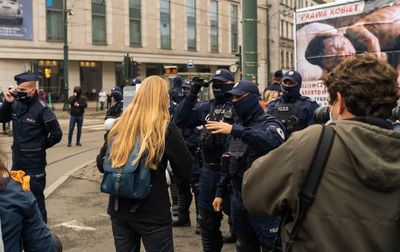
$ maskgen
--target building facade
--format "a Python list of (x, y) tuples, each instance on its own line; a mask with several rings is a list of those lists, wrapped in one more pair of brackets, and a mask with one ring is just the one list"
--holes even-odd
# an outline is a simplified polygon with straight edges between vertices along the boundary
[[(124, 56), (128, 53), (132, 59), (138, 63), (138, 77), (142, 79), (153, 74), (160, 75), (164, 73), (164, 66), (177, 66), (178, 74), (183, 74), (184, 78), (189, 78), (196, 73), (211, 73), (220, 67), (228, 68), (238, 60), (235, 55), (241, 43), (241, 6), (239, 0), (86, 0), (67, 0), (67, 6), (64, 8), (64, 0), (48, 0), (24, 1), (16, 0), (16, 12), (23, 18), (13, 21), (0, 19), (0, 86), (4, 90), (14, 83), (13, 76), (24, 71), (38, 71), (40, 78), (38, 86), (51, 95), (53, 102), (61, 101), (64, 87), (64, 9), (67, 13), (67, 35), (69, 52), (68, 56), (69, 92), (71, 93), (74, 86), (81, 86), (84, 93), (90, 98), (94, 99), (101, 88), (109, 90), (116, 85), (125, 85), (126, 81), (122, 73)], [(287, 69), (294, 68), (293, 11), (297, 6), (302, 7), (323, 1), (287, 1), (258, 0), (258, 62), (258, 81), (262, 90), (268, 83), (268, 69), (272, 72), (280, 68)], [(239, 71), (234, 76), (239, 80)], [(303, 5), (295, 5), (299, 2)]]

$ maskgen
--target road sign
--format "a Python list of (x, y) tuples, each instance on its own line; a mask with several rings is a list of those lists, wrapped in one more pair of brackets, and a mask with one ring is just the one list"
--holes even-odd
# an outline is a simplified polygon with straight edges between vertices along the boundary
[(193, 59), (188, 59), (187, 62), (187, 67), (189, 68), (193, 68), (194, 67), (194, 63)]

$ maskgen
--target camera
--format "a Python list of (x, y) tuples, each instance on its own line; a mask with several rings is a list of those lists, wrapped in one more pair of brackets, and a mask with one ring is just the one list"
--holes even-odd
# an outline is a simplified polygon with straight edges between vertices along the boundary
[(329, 112), (330, 108), (329, 106), (322, 106), (318, 108), (314, 111), (313, 119), (314, 118), (315, 123), (319, 124), (323, 124), (327, 122), (330, 118)]
[(18, 92), (19, 91), (15, 90), (11, 93), (12, 96), (16, 98), (18, 96)]
[(392, 117), (393, 121), (400, 120), (400, 104), (396, 106), (392, 111)]
[(192, 83), (195, 84), (199, 84), (203, 87), (209, 87), (209, 85), (211, 81), (206, 81), (203, 79), (199, 77), (195, 77), (192, 79)]

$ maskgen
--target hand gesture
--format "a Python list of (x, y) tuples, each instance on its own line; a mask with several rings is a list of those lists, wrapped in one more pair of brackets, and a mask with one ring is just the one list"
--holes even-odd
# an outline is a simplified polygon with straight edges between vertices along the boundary
[(208, 130), (212, 130), (212, 134), (220, 134), (218, 133), (225, 134), (230, 134), (232, 130), (232, 125), (224, 122), (222, 121), (216, 122), (218, 121), (208, 121), (205, 126)]

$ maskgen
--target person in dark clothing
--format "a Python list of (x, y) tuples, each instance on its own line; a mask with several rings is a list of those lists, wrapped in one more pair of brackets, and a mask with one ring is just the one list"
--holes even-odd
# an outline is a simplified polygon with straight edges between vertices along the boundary
[[(173, 226), (178, 227), (183, 227), (191, 225), (189, 208), (193, 197), (191, 192), (193, 192), (195, 201), (196, 211), (196, 217), (198, 216), (198, 204), (199, 182), (200, 170), (198, 161), (199, 143), (199, 138), (200, 130), (195, 127), (187, 127), (183, 126), (178, 128), (179, 129), (192, 155), (193, 160), (192, 167), (192, 175), (188, 181), (179, 181), (178, 186), (178, 210), (177, 219), (173, 221)], [(192, 85), (191, 81), (185, 81), (182, 87), (182, 91), (185, 96), (188, 93)], [(200, 229), (197, 218), (196, 219), (196, 233), (200, 235)]]
[(242, 80), (236, 84), (232, 90), (225, 93), (225, 95), (232, 98), (233, 106), (239, 118), (232, 125), (227, 123), (214, 121), (207, 121), (206, 128), (212, 130), (214, 134), (220, 133), (229, 135), (229, 143), (224, 162), (225, 166), (223, 167), (221, 177), (217, 187), (216, 197), (213, 203), (214, 210), (217, 212), (221, 211), (223, 200), (226, 196), (229, 183), (233, 192), (230, 196), (231, 204), (232, 231), (237, 237), (236, 249), (238, 252), (259, 251), (261, 246), (264, 251), (270, 251), (273, 247), (274, 242), (278, 235), (278, 229), (281, 218), (269, 218), (250, 215), (243, 205), (241, 193), (242, 181), (244, 172), (249, 169), (254, 160), (276, 148), (283, 143), (285, 139), (284, 128), (281, 122), (275, 118), (265, 113), (258, 101), (260, 95), (256, 84), (250, 81)]
[(81, 136), (81, 131), (83, 123), (83, 116), (85, 108), (87, 108), (87, 101), (85, 97), (81, 95), (81, 89), (79, 86), (75, 86), (73, 92), (73, 96), (69, 97), (70, 111), (70, 121), (68, 139), (68, 147), (71, 147), (72, 137), (75, 125), (76, 122), (77, 126), (77, 131), (76, 146), (81, 146), (80, 140)]
[(315, 101), (308, 97), (301, 95), (300, 90), (302, 82), (302, 78), (299, 72), (292, 70), (290, 70), (283, 75), (281, 87), (283, 94), (282, 96), (271, 101), (268, 106), (267, 113), (272, 115), (281, 121), (284, 124), (288, 138), (295, 131), (301, 130), (315, 123), (313, 118), (314, 112), (319, 106)]
[(107, 110), (106, 115), (106, 119), (112, 117), (112, 118), (116, 118), (120, 116), (122, 114), (123, 110), (123, 97), (122, 92), (120, 87), (117, 86), (113, 88), (112, 87), (111, 94), (114, 99), (114, 104), (108, 109)]
[[(146, 155), (145, 162), (151, 170), (151, 188), (150, 195), (142, 200), (110, 197), (107, 211), (111, 218), (116, 252), (129, 251), (140, 252), (141, 239), (147, 252), (166, 252), (174, 251), (173, 244), (170, 205), (165, 174), (168, 160), (177, 179), (186, 180), (191, 176), (192, 157), (176, 125), (170, 119), (170, 115), (168, 111), (168, 98), (167, 83), (161, 78), (157, 76), (152, 76), (145, 79), (129, 106), (116, 122), (110, 131), (107, 142), (113, 141), (110, 151), (110, 161), (113, 167), (120, 167), (126, 163), (130, 152), (135, 144), (141, 143), (142, 148), (138, 156)], [(103, 147), (97, 159), (103, 159), (106, 152)], [(97, 162), (99, 171), (103, 172), (103, 162)]]
[[(203, 249), (205, 251), (220, 251), (223, 245), (223, 239), (220, 228), (222, 217), (222, 213), (213, 211), (212, 203), (215, 197), (216, 187), (220, 177), (221, 172), (221, 168), (220, 164), (222, 155), (225, 151), (227, 144), (227, 139), (226, 135), (220, 134), (213, 134), (203, 126), (200, 135), (200, 145), (203, 159), (199, 182), (199, 198), (198, 203), (199, 213), (198, 220), (200, 225)], [(176, 108), (174, 114), (174, 119), (178, 126), (197, 127), (197, 126), (205, 125), (208, 120), (218, 121), (223, 120), (224, 122), (233, 123), (234, 119), (234, 111), (232, 105), (231, 99), (224, 96), (224, 93), (231, 90), (234, 85), (234, 78), (231, 72), (225, 69), (219, 69), (212, 75), (212, 88), (215, 99), (201, 103), (197, 103), (197, 95), (202, 87), (201, 83), (198, 79), (194, 78), (190, 91)], [(227, 207), (229, 207), (229, 199), (225, 200)], [(229, 213), (228, 209), (224, 208), (225, 212)]]
[[(0, 250), (3, 251), (2, 246), (4, 242), (4, 251), (22, 251), (22, 247), (27, 251), (33, 251), (54, 252), (55, 248), (50, 231), (46, 226), (43, 220), (34, 195), (29, 190), (29, 183), (25, 182), (27, 177), (23, 171), (13, 171), (9, 172), (1, 159), (0, 162), (0, 218), (1, 222), (0, 231)], [(1, 152), (0, 156), (3, 157)]]
[(185, 97), (182, 90), (182, 83), (183, 85), (182, 78), (179, 76), (177, 76), (172, 80), (173, 84), (173, 88), (168, 91), (169, 96), (170, 98), (170, 102), (174, 103), (174, 105), (176, 105), (180, 103), (184, 98)]
[(27, 72), (15, 76), (14, 78), (18, 84), (17, 93), (17, 98), (14, 97), (15, 93), (15, 89), (10, 89), (6, 94), (6, 99), (0, 110), (0, 122), (7, 122), (13, 119), (13, 135), (14, 139), (12, 147), (12, 166), (11, 170), (23, 170), (26, 174), (30, 176), (30, 188), (36, 199), (44, 221), (47, 223), (47, 214), (45, 204), (45, 198), (43, 192), (46, 185), (46, 174), (45, 169), (46, 163), (46, 149), (51, 147), (61, 141), (62, 133), (59, 124), (55, 115), (44, 102), (39, 99), (36, 87), (36, 82), (38, 78), (37, 73)]

